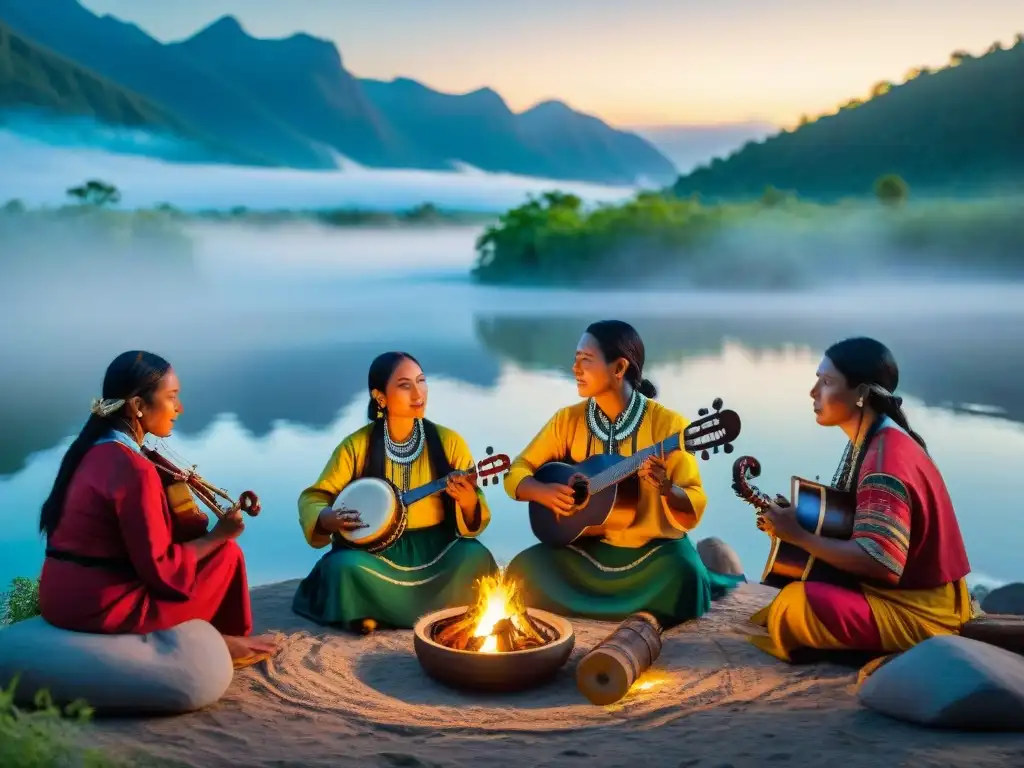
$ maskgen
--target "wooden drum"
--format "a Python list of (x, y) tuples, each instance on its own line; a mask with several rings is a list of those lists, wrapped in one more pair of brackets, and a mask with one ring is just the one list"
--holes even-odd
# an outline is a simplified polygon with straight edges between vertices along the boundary
[(595, 705), (606, 705), (615, 703), (625, 696), (636, 681), (659, 657), (662, 649), (661, 626), (654, 616), (644, 611), (629, 616), (607, 637), (578, 663), (576, 674), (578, 689)]
[(342, 531), (337, 534), (347, 546), (371, 552), (382, 551), (396, 542), (406, 529), (408, 521), (407, 511), (393, 485), (385, 480), (374, 478), (361, 478), (348, 484), (338, 496), (332, 506), (334, 510), (350, 510), (358, 512), (362, 520), (368, 527), (353, 531)]

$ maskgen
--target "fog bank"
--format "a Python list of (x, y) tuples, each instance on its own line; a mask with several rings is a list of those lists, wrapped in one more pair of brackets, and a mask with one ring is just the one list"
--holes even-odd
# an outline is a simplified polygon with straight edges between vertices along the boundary
[[(573, 192), (589, 202), (614, 202), (628, 198), (636, 189), (487, 173), (469, 167), (453, 174), (428, 171), (366, 169), (339, 158), (343, 167), (336, 171), (310, 171), (194, 163), (172, 163), (151, 157), (106, 151), (102, 148), (79, 145), (67, 138), (64, 145), (55, 145), (53, 136), (44, 141), (0, 128), (0, 204), (9, 199), (19, 199), (29, 206), (58, 205), (67, 202), (64, 190), (93, 177), (115, 185), (122, 191), (122, 208), (145, 208), (167, 203), (184, 210), (227, 209), (242, 206), (258, 210), (290, 209), (355, 208), (370, 210), (402, 210), (427, 202), (442, 208), (472, 211), (502, 211), (526, 201), (527, 196), (556, 188)], [(126, 133), (111, 131), (109, 140), (112, 147), (133, 141)]]

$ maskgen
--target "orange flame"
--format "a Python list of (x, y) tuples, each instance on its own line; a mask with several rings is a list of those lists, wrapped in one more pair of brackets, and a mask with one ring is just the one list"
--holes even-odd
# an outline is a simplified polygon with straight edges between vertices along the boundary
[(510, 619), (514, 626), (524, 631), (527, 626), (524, 616), (526, 609), (519, 587), (513, 580), (506, 579), (503, 572), (493, 576), (483, 577), (479, 583), (477, 601), (470, 609), (471, 614), (476, 616), (476, 623), (474, 629), (474, 636), (487, 638), (478, 652), (487, 653), (498, 653), (497, 636), (493, 634), (496, 624), (503, 619)]

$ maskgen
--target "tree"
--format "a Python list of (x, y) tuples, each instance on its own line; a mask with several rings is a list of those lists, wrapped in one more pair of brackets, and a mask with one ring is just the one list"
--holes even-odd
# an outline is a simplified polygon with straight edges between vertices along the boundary
[(786, 202), (788, 198), (787, 194), (773, 185), (767, 185), (764, 190), (761, 197), (761, 204), (766, 207), (776, 207)]
[(12, 214), (20, 214), (25, 212), (26, 208), (24, 204), (20, 199), (15, 198), (10, 200), (0, 209), (3, 213)]
[(926, 76), (932, 74), (932, 68), (925, 66), (921, 67), (915, 67), (908, 70), (904, 77), (904, 82), (909, 82), (923, 76)]
[(952, 53), (949, 58), (950, 66), (956, 67), (966, 60), (973, 59), (973, 56), (968, 52), (964, 50), (959, 50)]
[(893, 86), (891, 82), (885, 81), (880, 81), (873, 86), (871, 90), (871, 98), (876, 98), (884, 95), (890, 91)]
[(892, 206), (898, 206), (903, 204), (909, 196), (909, 187), (905, 181), (899, 175), (893, 174), (889, 174), (879, 178), (875, 183), (874, 188), (875, 194), (879, 201), (885, 205)]
[(998, 41), (994, 41), (986, 50), (985, 53), (990, 54), (998, 52), (1003, 50), (1002, 42)]
[(119, 191), (115, 186), (99, 180), (89, 180), (85, 184), (67, 189), (66, 194), (70, 197), (77, 200), (82, 204), (103, 207), (107, 205), (115, 205), (120, 202), (121, 196)]

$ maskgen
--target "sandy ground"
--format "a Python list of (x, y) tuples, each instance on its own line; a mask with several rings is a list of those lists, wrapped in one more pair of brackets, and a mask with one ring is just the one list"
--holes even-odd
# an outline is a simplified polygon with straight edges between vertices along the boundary
[(615, 625), (575, 620), (576, 648), (556, 680), (539, 689), (510, 695), (471, 695), (448, 690), (425, 676), (415, 658), (411, 631), (378, 633), (368, 638), (326, 630), (291, 614), (290, 605), (297, 580), (252, 590), (258, 632), (275, 628), (290, 635), (287, 649), (269, 664), (238, 672), (227, 694), (217, 705), (201, 712), (173, 718), (99, 721), (94, 737), (105, 746), (137, 747), (183, 765), (207, 768), (231, 766), (288, 768), (349, 765), (466, 768), (470, 766), (695, 766), (711, 768), (781, 765), (840, 768), (890, 768), (894, 766), (1024, 766), (1024, 735), (970, 734), (932, 731), (894, 721), (860, 707), (855, 694), (856, 670), (829, 664), (788, 666), (760, 652), (744, 639), (756, 630), (746, 619), (770, 599), (774, 591), (758, 585), (743, 585), (700, 620), (665, 633), (662, 656), (644, 679), (651, 684), (611, 707), (592, 706), (575, 687), (574, 671), (577, 660), (608, 634)]

